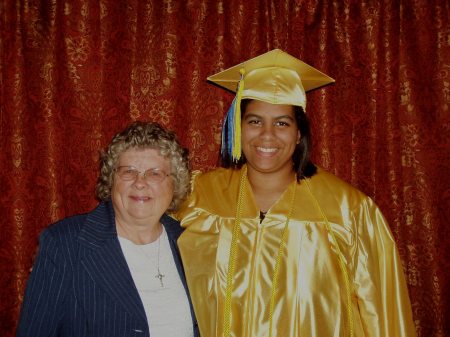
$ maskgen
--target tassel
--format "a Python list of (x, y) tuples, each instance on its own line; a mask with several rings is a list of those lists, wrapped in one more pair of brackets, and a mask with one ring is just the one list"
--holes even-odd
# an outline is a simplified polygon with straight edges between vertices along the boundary
[(240, 70), (241, 77), (239, 82), (236, 96), (234, 120), (234, 143), (232, 156), (234, 161), (237, 162), (241, 157), (241, 105), (242, 95), (244, 88), (244, 78), (245, 71), (242, 67)]
[(240, 71), (241, 77), (239, 81), (236, 95), (226, 115), (224, 123), (222, 130), (222, 140), (221, 153), (231, 157), (232, 161), (237, 162), (241, 159), (241, 150), (241, 105), (242, 95), (244, 88), (244, 80), (243, 78), (246, 70), (242, 69)]
[(226, 115), (222, 129), (222, 140), (221, 151), (222, 155), (225, 154), (229, 157), (231, 157), (233, 151), (232, 150), (234, 142), (234, 136), (233, 138), (234, 129), (233, 131), (234, 123), (234, 117), (235, 105), (236, 97), (235, 97)]

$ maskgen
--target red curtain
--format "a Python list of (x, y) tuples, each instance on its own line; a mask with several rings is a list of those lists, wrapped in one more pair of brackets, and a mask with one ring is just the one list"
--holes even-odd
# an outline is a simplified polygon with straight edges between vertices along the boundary
[(399, 248), (409, 288), (418, 336), (450, 336), (449, 246), (450, 228), (450, 1), (432, 0), (399, 1), (377, 0), (182, 0), (79, 0), (67, 1), (45, 0), (0, 0), (1, 39), (0, 196), (0, 331), (2, 336), (13, 336), (25, 285), (36, 249), (38, 235), (48, 224), (66, 216), (91, 210), (95, 205), (94, 189), (98, 168), (98, 151), (110, 142), (112, 136), (134, 120), (155, 120), (175, 131), (184, 145), (189, 147), (192, 168), (206, 170), (215, 167), (220, 141), (221, 120), (233, 96), (206, 82), (208, 75), (272, 49), (281, 48), (337, 79), (335, 84), (309, 94), (307, 112), (313, 123), (314, 161), (373, 197), (388, 219)]

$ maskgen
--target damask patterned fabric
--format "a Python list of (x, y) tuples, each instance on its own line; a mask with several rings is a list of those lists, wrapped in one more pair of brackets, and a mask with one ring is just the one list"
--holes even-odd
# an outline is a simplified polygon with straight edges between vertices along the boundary
[(0, 106), (0, 191), (0, 331), (2, 336), (13, 337), (25, 285), (36, 250), (38, 234), (50, 223), (69, 215), (88, 211), (95, 206), (94, 189), (98, 168), (98, 153), (116, 132), (134, 120), (155, 120), (175, 131), (184, 145), (190, 148), (191, 168), (205, 170), (216, 167), (222, 118), (233, 96), (205, 82), (207, 76), (274, 48), (279, 48), (336, 78), (335, 84), (308, 94), (307, 112), (312, 122), (315, 162), (358, 188), (375, 200), (386, 217), (397, 244), (404, 267), (418, 337), (450, 336), (449, 272), (450, 166), (450, 3), (439, 0), (392, 1), (372, 0), (199, 0), (181, 1), (151, 0), (55, 1), (20, 1), (0, 0)]

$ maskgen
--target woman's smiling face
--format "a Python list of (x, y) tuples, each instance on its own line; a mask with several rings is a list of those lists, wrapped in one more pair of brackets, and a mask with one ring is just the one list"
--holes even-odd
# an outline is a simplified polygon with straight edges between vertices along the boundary
[(247, 161), (248, 168), (263, 173), (269, 173), (293, 171), (292, 162), (292, 156), (301, 136), (296, 123), (293, 106), (289, 105), (277, 105), (255, 100), (253, 100), (247, 104), (242, 120), (242, 149)]
[[(159, 219), (169, 206), (172, 200), (174, 191), (173, 180), (171, 176), (166, 177), (163, 181), (156, 183), (150, 183), (140, 174), (133, 180), (123, 180), (116, 173), (114, 180), (111, 197), (117, 220), (130, 225), (152, 223), (152, 220)], [(160, 155), (156, 149), (142, 149), (130, 148), (119, 155), (117, 166), (131, 166), (141, 172), (156, 168), (170, 174), (170, 163), (168, 159)]]

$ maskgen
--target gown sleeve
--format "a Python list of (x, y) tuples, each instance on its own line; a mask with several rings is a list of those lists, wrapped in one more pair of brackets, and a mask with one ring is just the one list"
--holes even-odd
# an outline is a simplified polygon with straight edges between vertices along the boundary
[(391, 232), (381, 212), (371, 199), (367, 198), (361, 204), (359, 209), (354, 213), (357, 232), (357, 247), (355, 267), (354, 282), (361, 322), (366, 337), (412, 337), (416, 336), (407, 287), (400, 258)]

